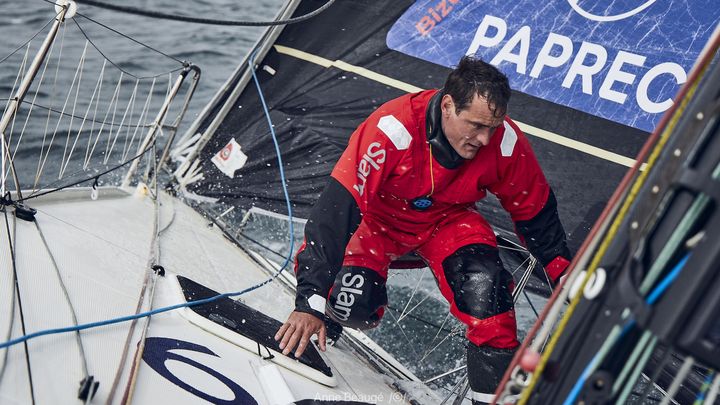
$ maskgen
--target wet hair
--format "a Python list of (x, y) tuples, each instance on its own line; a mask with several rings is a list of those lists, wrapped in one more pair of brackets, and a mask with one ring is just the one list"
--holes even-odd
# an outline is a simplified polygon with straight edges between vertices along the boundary
[(511, 91), (507, 77), (494, 66), (471, 56), (464, 56), (459, 62), (456, 68), (449, 74), (442, 91), (443, 95), (448, 94), (453, 98), (457, 115), (470, 104), (476, 94), (487, 99), (489, 105), (493, 110), (493, 116), (500, 117), (506, 113)]

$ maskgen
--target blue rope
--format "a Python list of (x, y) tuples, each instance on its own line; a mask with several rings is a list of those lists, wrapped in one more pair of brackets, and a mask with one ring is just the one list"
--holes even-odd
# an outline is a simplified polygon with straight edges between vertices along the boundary
[(283, 167), (283, 163), (275, 131), (266, 102), (254, 69), (254, 63), (257, 50), (251, 54), (248, 62), (255, 82), (276, 150), (282, 184), (287, 206), (289, 221), (289, 251), (284, 263), (279, 270), (269, 278), (262, 282), (240, 291), (221, 294), (212, 297), (159, 308), (146, 312), (68, 327), (43, 330), (19, 337), (0, 344), (0, 350), (41, 336), (73, 332), (110, 325), (147, 317), (182, 308), (187, 308), (207, 304), (225, 298), (243, 295), (259, 288), (271, 282), (281, 274), (290, 262), (294, 246), (294, 227), (292, 219), (292, 210)]
[[(675, 280), (684, 267), (690, 256), (690, 253), (685, 255), (647, 297), (646, 302), (649, 305), (653, 305)], [(585, 382), (597, 365), (601, 360), (599, 351), (593, 357), (590, 362), (582, 372), (580, 377), (573, 387), (567, 398), (562, 405), (571, 405), (575, 403)], [(623, 328), (620, 334), (617, 338), (616, 342), (621, 340), (626, 333), (635, 325), (635, 320), (631, 319)]]

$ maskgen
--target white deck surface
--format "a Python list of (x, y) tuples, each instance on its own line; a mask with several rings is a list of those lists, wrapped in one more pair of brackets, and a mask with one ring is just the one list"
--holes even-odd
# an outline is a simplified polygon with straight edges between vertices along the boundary
[[(49, 253), (42, 241), (35, 224), (17, 220), (15, 237), (17, 274), (26, 333), (73, 325), (71, 310), (75, 310), (79, 323), (92, 322), (135, 313), (148, 270), (153, 236), (154, 205), (147, 196), (132, 195), (116, 189), (103, 189), (97, 201), (91, 200), (89, 191), (76, 189), (57, 193), (27, 203), (38, 211), (36, 219), (48, 243)], [(238, 291), (266, 279), (267, 273), (196, 212), (174, 198), (161, 193), (160, 227), (159, 262), (168, 272), (184, 276), (219, 292)], [(27, 368), (25, 345), (19, 344), (9, 349), (6, 366), (0, 381), (0, 404), (31, 404), (30, 375), (36, 404), (78, 404), (77, 391), (84, 373), (82, 359), (75, 333), (38, 337), (27, 344), (31, 374)], [(141, 360), (135, 386), (129, 384), (134, 352), (145, 320), (139, 320), (136, 326), (124, 367), (111, 399), (110, 394), (122, 359), (131, 324), (127, 322), (83, 331), (81, 336), (89, 371), (101, 385), (93, 403), (120, 403), (125, 395), (135, 403), (205, 403), (200, 397), (165, 378)], [(239, 384), (260, 403), (273, 403), (272, 397), (257, 376), (264, 361), (257, 355), (193, 325), (178, 312), (154, 316), (150, 321), (147, 336), (176, 339), (204, 346), (217, 355), (179, 351)], [(283, 368), (278, 368), (294, 399), (359, 400), (374, 403), (406, 403), (388, 384), (393, 380), (378, 373), (341, 341), (339, 345), (328, 350), (326, 357), (336, 376), (338, 387), (330, 388)], [(0, 237), (0, 338), (3, 342), (12, 323), (12, 337), (21, 336), (20, 308), (16, 296), (14, 317), (9, 316), (13, 297), (12, 266), (4, 217), (0, 217), (3, 227)], [(243, 303), (283, 321), (293, 307), (293, 295), (277, 281), (242, 297)], [(195, 389), (232, 403), (233, 393), (220, 380), (182, 362), (168, 360), (165, 365)], [(179, 302), (169, 278), (158, 278), (152, 308)], [(68, 304), (49, 254), (54, 256), (72, 305)], [(149, 286), (141, 310), (149, 309)], [(4, 351), (0, 349), (0, 366)]]

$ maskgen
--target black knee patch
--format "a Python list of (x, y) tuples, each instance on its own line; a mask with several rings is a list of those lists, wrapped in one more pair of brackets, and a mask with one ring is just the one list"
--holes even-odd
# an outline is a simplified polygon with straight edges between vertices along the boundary
[(377, 326), (384, 312), (384, 308), (387, 304), (387, 295), (385, 281), (377, 272), (363, 267), (347, 266), (340, 270), (330, 291), (326, 307), (326, 314), (332, 319), (344, 326), (360, 329), (368, 329)]
[(460, 248), (442, 262), (445, 277), (453, 292), (456, 306), (462, 312), (480, 319), (488, 318), (509, 311), (514, 307), (510, 287), (512, 275), (504, 269), (497, 248), (482, 244), (472, 244)]

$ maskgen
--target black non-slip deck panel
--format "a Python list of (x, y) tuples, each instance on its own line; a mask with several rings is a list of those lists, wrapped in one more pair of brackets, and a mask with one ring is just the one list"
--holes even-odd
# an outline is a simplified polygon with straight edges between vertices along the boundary
[[(222, 298), (210, 303), (190, 307), (194, 312), (203, 317), (234, 332), (246, 337), (258, 343), (259, 354), (265, 357), (269, 354), (266, 347), (281, 353), (278, 342), (274, 340), (274, 336), (282, 324), (278, 321), (246, 305), (228, 298)], [(220, 294), (185, 277), (177, 276), (186, 301), (194, 301), (209, 298)], [(299, 360), (291, 352), (288, 357), (298, 360), (302, 363), (331, 377), (333, 375), (330, 368), (321, 357), (313, 345), (309, 345)]]

